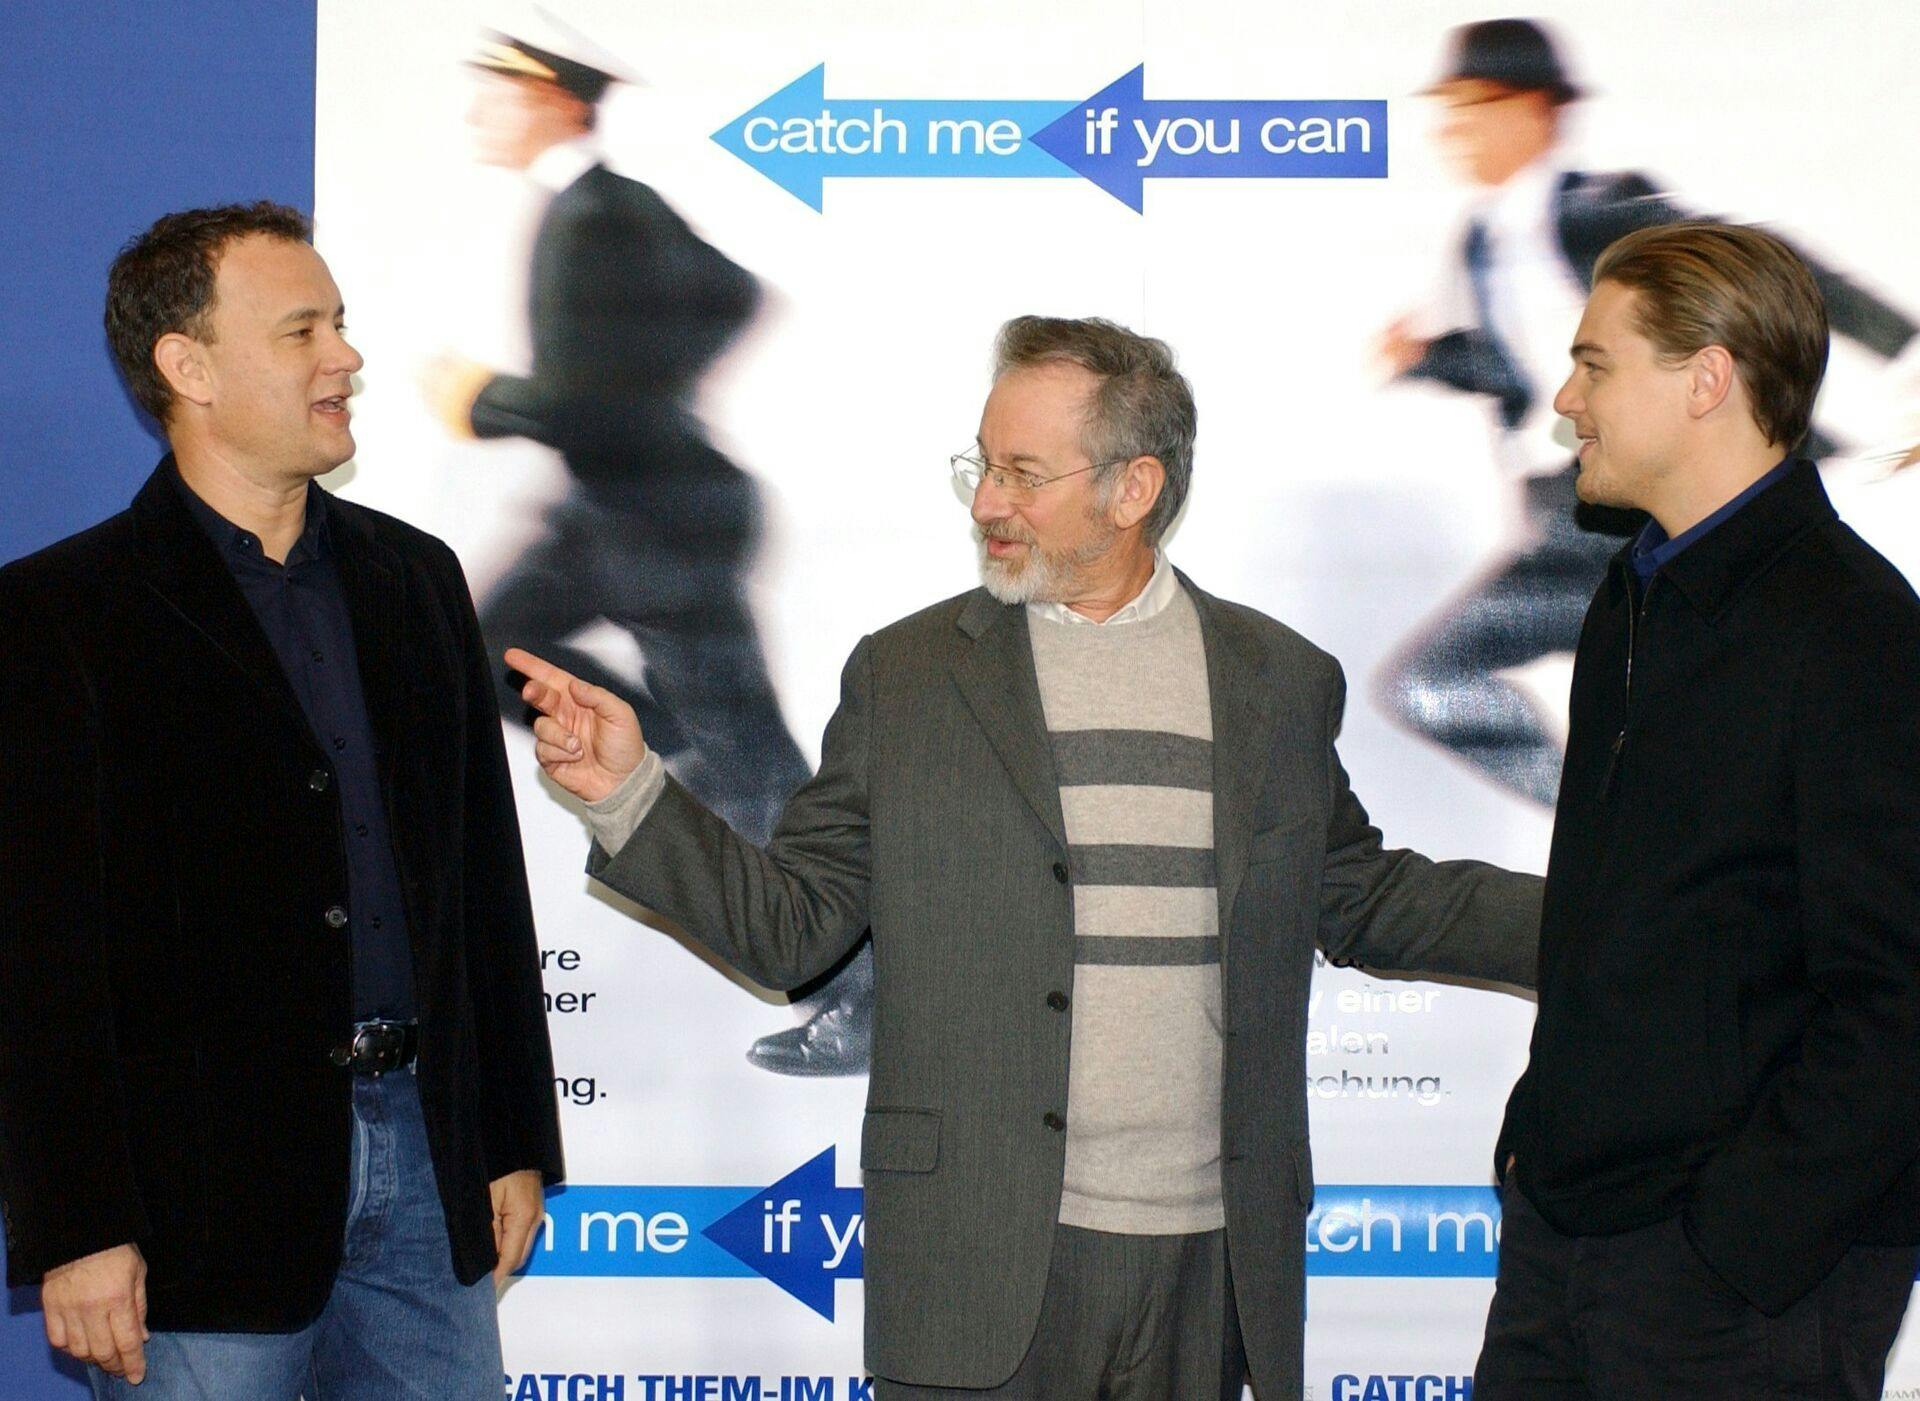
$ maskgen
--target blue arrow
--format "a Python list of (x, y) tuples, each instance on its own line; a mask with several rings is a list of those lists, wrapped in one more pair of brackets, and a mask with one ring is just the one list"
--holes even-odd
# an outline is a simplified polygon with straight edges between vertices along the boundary
[(1031, 141), (1139, 213), (1143, 210), (1143, 181), (1147, 178), (1381, 178), (1387, 175), (1387, 105), (1385, 101), (1149, 101), (1144, 98), (1144, 68), (1142, 64), (1035, 134)]
[(1030, 101), (825, 98), (823, 62), (713, 134), (713, 140), (814, 209), (822, 210), (824, 178), (1065, 178), (1071, 174), (1028, 138), (1069, 109), (1066, 103)]
[(861, 1189), (836, 1186), (836, 1148), (830, 1147), (777, 1182), (751, 1196), (702, 1231), (707, 1238), (782, 1289), (831, 1321), (835, 1315), (834, 1280), (861, 1278), (863, 1254), (860, 1232), (863, 1225)]

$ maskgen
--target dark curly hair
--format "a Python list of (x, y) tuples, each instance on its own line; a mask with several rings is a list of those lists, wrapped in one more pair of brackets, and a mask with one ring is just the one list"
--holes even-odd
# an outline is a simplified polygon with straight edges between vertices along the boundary
[(182, 211), (165, 215), (123, 247), (110, 267), (104, 321), (110, 348), (135, 400), (162, 425), (166, 424), (174, 395), (153, 361), (153, 347), (163, 335), (179, 332), (207, 342), (212, 339), (210, 320), (219, 258), (229, 243), (255, 234), (293, 242), (311, 242), (311, 222), (299, 210), (263, 199), (256, 202)]

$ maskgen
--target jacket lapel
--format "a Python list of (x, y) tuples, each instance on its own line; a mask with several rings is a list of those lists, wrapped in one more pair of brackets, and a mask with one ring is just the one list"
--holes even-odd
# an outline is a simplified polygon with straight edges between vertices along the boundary
[(311, 728), (264, 632), (216, 547), (188, 510), (171, 456), (163, 460), (134, 500), (132, 509), (140, 548), (140, 568), (146, 584), (269, 699), (270, 709), (311, 741)]
[(1000, 604), (982, 589), (970, 597), (958, 620), (958, 627), (973, 641), (954, 660), (952, 671), (961, 693), (1022, 796), (1064, 851), (1067, 844), (1052, 751), (1048, 740), (1024, 606)]
[(1213, 732), (1214, 836), (1221, 928), (1224, 935), (1236, 893), (1245, 871), (1255, 802), (1271, 774), (1272, 743), (1280, 690), (1264, 649), (1235, 613), (1181, 575), (1180, 580), (1197, 608), (1205, 652)]

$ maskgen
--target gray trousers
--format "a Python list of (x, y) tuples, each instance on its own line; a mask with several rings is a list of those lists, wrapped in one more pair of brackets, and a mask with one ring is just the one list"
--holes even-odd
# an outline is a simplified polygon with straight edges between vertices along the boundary
[(1034, 1338), (1015, 1375), (1002, 1385), (984, 1390), (913, 1386), (877, 1377), (875, 1392), (880, 1401), (967, 1401), (987, 1397), (1021, 1401), (1240, 1401), (1247, 1374), (1223, 1231), (1184, 1235), (1126, 1235), (1062, 1226), (1056, 1227), (1048, 1279)]

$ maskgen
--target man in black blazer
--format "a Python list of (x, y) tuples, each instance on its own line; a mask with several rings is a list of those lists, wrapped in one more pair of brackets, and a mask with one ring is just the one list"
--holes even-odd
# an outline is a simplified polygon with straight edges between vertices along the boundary
[(458, 562), (444, 544), (379, 513), (328, 497), (313, 480), (353, 455), (347, 404), (362, 359), (344, 339), (342, 302), (298, 212), (266, 203), (169, 214), (120, 253), (109, 279), (107, 333), (133, 396), (163, 427), (172, 448), (127, 511), (0, 571), (0, 1121), (0, 1172), (11, 1284), (41, 1283), (49, 1341), (88, 1363), (99, 1396), (291, 1401), (297, 1396), (497, 1398), (501, 1368), (494, 1286), (524, 1261), (561, 1156), (537, 954), (493, 680)]
[[(444, 359), (429, 376), (428, 392), (452, 432), (484, 438), (526, 437), (561, 453), (572, 479), (566, 495), (547, 515), (547, 528), (480, 602), (481, 627), (495, 655), (512, 646), (548, 657), (630, 702), (680, 778), (740, 832), (764, 842), (787, 797), (809, 773), (782, 715), (744, 589), (758, 534), (759, 499), (755, 483), (709, 441), (691, 405), (700, 377), (749, 322), (760, 297), (753, 277), (697, 235), (651, 187), (607, 169), (593, 133), (617, 63), (552, 18), (537, 35), (491, 35), (471, 60), (478, 82), (469, 116), (482, 162), (520, 171), (551, 193), (534, 244), (529, 308), (534, 364), (526, 376)], [(812, 1025), (767, 1036), (749, 1056), (763, 1067), (791, 1075), (864, 1073), (870, 1040), (871, 960), (864, 954), (851, 965)], [(575, 643), (575, 635), (602, 618), (629, 633), (645, 665), (642, 685)], [(519, 721), (527, 710), (503, 676), (502, 711)]]
[[(1375, 686), (1382, 704), (1401, 724), (1444, 745), (1503, 786), (1550, 807), (1560, 775), (1560, 741), (1529, 696), (1501, 674), (1573, 648), (1589, 596), (1623, 535), (1639, 527), (1636, 515), (1575, 501), (1576, 468), (1549, 396), (1602, 249), (1633, 230), (1692, 218), (1643, 173), (1581, 171), (1563, 142), (1567, 110), (1581, 95), (1548, 31), (1529, 19), (1495, 19), (1455, 29), (1445, 72), (1429, 91), (1444, 108), (1439, 135), (1448, 158), (1476, 191), (1434, 308), (1389, 327), (1380, 347), (1394, 372), (1484, 398), (1495, 421), (1495, 458), (1521, 495), (1525, 537), (1384, 663)], [(1917, 332), (1912, 319), (1839, 273), (1807, 259), (1825, 298), (1833, 328), (1881, 358), (1897, 355)], [(1833, 444), (1816, 434), (1805, 447), (1809, 457), (1823, 456)]]
[(1513, 1092), (1496, 1157), (1505, 1181), (1500, 1269), (1475, 1398), (1879, 1398), (1884, 1362), (1912, 1291), (1920, 1231), (1920, 602), (1898, 572), (1837, 519), (1811, 463), (1795, 459), (1826, 364), (1829, 331), (1815, 278), (1784, 244), (1754, 229), (1696, 223), (1639, 231), (1607, 250), (1572, 348), (1574, 369), (1554, 402), (1578, 435), (1581, 500), (1645, 510), (1652, 520), (1614, 559), (1584, 623), (1575, 666), (1569, 743), (1547, 879), (1532, 1063)]

